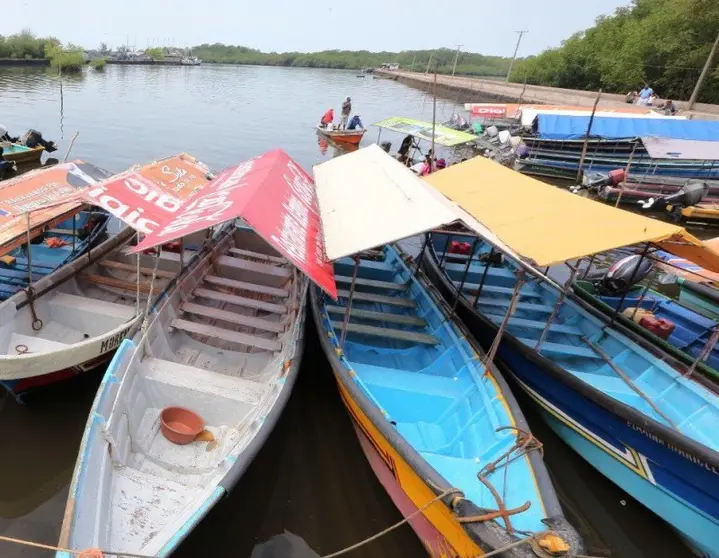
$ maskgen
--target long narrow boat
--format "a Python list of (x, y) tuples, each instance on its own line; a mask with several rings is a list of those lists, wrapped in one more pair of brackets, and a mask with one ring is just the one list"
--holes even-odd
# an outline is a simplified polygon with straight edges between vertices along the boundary
[[(719, 530), (719, 437), (715, 426), (719, 417), (719, 396), (705, 387), (681, 375), (669, 357), (664, 359), (637, 335), (610, 322), (607, 316), (594, 312), (571, 294), (561, 300), (559, 290), (544, 282), (530, 281), (519, 289), (519, 299), (504, 331), (498, 355), (518, 384), (538, 406), (546, 420), (561, 438), (594, 466), (648, 508), (657, 511), (696, 548), (715, 557)], [(490, 346), (511, 304), (518, 279), (519, 264), (506, 257), (501, 264), (482, 263), (493, 249), (488, 243), (478, 242), (473, 257), (446, 253), (447, 241), (467, 241), (466, 236), (434, 235), (424, 260), (430, 276), (446, 297), (455, 297), (460, 284), (464, 292), (459, 301), (459, 312), (483, 346)], [(540, 341), (550, 316), (554, 316), (541, 345)]]
[(92, 370), (109, 359), (131, 329), (138, 326), (148, 295), (154, 299), (160, 296), (182, 270), (183, 264), (188, 265), (201, 247), (204, 236), (195, 235), (184, 240), (184, 253), (161, 251), (155, 268), (155, 255), (130, 256), (124, 252), (136, 234), (129, 227), (88, 252), (85, 256), (34, 282), (32, 297), (24, 289), (0, 304), (0, 342), (4, 350), (0, 352), (0, 384), (20, 401), (27, 391)]
[[(624, 297), (601, 295), (590, 281), (578, 280), (573, 283), (573, 290), (584, 300), (639, 335), (645, 338), (689, 367), (697, 360), (696, 370), (719, 384), (719, 347), (714, 346), (704, 359), (699, 358), (715, 328), (719, 328), (719, 321), (707, 317), (683, 305), (669, 297), (653, 289), (649, 289), (645, 292), (642, 286), (633, 287)], [(656, 318), (669, 320), (675, 326), (670, 335), (665, 339), (657, 335), (631, 318), (633, 314), (640, 314), (632, 310), (628, 317), (622, 312), (632, 308), (639, 308), (650, 311)], [(620, 312), (615, 312), (618, 307)]]
[[(295, 382), (303, 350), (306, 279), (251, 230), (242, 228), (225, 235), (167, 294), (156, 307), (146, 333), (141, 330), (130, 340), (125, 340), (112, 360), (90, 411), (70, 489), (59, 545), (76, 551), (99, 547), (110, 553), (127, 553), (161, 557), (168, 556), (222, 497), (235, 485), (275, 426)], [(199, 439), (186, 445), (173, 445), (160, 432), (161, 414), (164, 408), (181, 405), (202, 417), (206, 430)], [(70, 558), (60, 551), (58, 557)]]
[[(449, 496), (434, 504), (409, 521), (431, 555), (472, 557), (508, 546), (515, 541), (550, 529), (566, 544), (565, 555), (581, 554), (581, 540), (564, 517), (539, 450), (541, 443), (535, 439), (503, 378), (494, 366), (484, 364), (485, 357), (448, 306), (442, 302), (422, 275), (414, 275), (395, 249), (386, 246), (376, 258), (359, 260), (344, 346), (340, 342), (355, 262), (350, 257), (335, 261), (336, 280), (346, 285), (337, 304), (316, 288), (312, 290), (312, 308), (323, 348), (331, 364), (344, 403), (349, 412), (362, 447), (371, 466), (405, 518), (452, 486), (461, 491), (460, 497)], [(527, 544), (506, 551), (502, 556), (535, 556)]]
[(699, 373), (686, 378), (690, 368), (641, 336), (603, 314), (536, 269), (566, 262), (572, 278), (576, 276), (579, 259), (627, 246), (645, 245), (642, 254), (647, 254), (652, 245), (703, 264), (709, 269), (719, 272), (719, 255), (680, 227), (609, 207), (542, 183), (479, 157), (428, 176), (427, 181), (461, 208), (471, 233), (443, 231), (432, 235), (423, 260), (432, 279), (446, 297), (458, 298), (458, 312), (484, 347), (494, 345), (500, 361), (536, 405), (554, 431), (594, 467), (675, 528), (696, 551), (716, 557), (719, 534), (719, 400), (715, 386), (702, 383)]
[(551, 548), (563, 555), (583, 554), (582, 541), (564, 517), (538, 448), (542, 445), (532, 435), (503, 378), (471, 338), (451, 308), (446, 307), (421, 272), (412, 272), (402, 253), (386, 244), (458, 219), (455, 208), (376, 144), (324, 163), (314, 169), (327, 256), (335, 265), (336, 282), (340, 284), (337, 303), (314, 288), (311, 306), (324, 351), (330, 361), (341, 396), (353, 422), (362, 449), (381, 483), (432, 556), (477, 557), (490, 550), (504, 556), (527, 557)]
[(365, 129), (351, 130), (339, 130), (335, 129), (331, 130), (317, 125), (317, 132), (335, 141), (355, 145), (359, 145), (366, 131)]

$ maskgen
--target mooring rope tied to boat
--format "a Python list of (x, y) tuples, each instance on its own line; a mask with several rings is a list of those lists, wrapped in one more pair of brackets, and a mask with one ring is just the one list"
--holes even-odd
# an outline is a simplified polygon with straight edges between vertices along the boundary
[(74, 550), (46, 544), (10, 537), (0, 535), (0, 542), (7, 542), (54, 552), (62, 552), (82, 558), (108, 558), (112, 557), (121, 558), (154, 558), (153, 556), (124, 552), (114, 552), (95, 548), (82, 550)]

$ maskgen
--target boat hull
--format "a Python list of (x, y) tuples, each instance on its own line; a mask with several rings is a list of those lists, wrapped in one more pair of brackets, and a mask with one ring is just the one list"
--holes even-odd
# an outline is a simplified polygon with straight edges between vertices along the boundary
[[(553, 365), (505, 332), (497, 354), (499, 363), (534, 401), (544, 419), (565, 442), (601, 473), (674, 527), (693, 547), (704, 550), (714, 548), (707, 556), (714, 558), (719, 556), (719, 494), (698, 490), (699, 485), (709, 488), (719, 486), (719, 470), (702, 456), (695, 455), (673, 445), (664, 432), (667, 428), (650, 427), (639, 413), (625, 410), (624, 406), (598, 394), (583, 382)], [(460, 298), (457, 311), (482, 346), (490, 347), (498, 327), (471, 308), (464, 299)], [(431, 255), (424, 263), (428, 274), (448, 300), (454, 300), (454, 291)]]
[(354, 145), (359, 145), (366, 131), (367, 130), (361, 130), (357, 132), (353, 131), (347, 131), (337, 130), (331, 131), (318, 127), (317, 129), (319, 133), (337, 142), (341, 142)]
[(7, 161), (11, 161), (20, 164), (39, 162), (45, 149), (41, 145), (33, 148), (28, 148), (23, 150), (7, 152), (3, 152), (2, 158)]

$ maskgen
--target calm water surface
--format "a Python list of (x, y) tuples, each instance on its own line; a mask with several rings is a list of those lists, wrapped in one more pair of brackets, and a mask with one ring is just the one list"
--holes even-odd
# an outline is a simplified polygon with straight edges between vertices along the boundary
[[(107, 66), (104, 72), (89, 71), (62, 81), (43, 69), (0, 69), (0, 122), (17, 135), (32, 126), (60, 144), (59, 157), (63, 157), (74, 133), (80, 132), (71, 154), (116, 172), (129, 166), (185, 151), (218, 169), (281, 146), (306, 169), (341, 152), (318, 138), (313, 126), (331, 105), (337, 113), (344, 98), (351, 95), (354, 109), (366, 125), (394, 115), (431, 120), (432, 100), (424, 91), (391, 81), (357, 77), (351, 72), (304, 69), (221, 66), (203, 66), (198, 68)], [(174, 555), (180, 558), (199, 556), (249, 557), (254, 546), (285, 530), (300, 536), (319, 555), (354, 544), (401, 519), (367, 464), (338, 396), (311, 324), (309, 340), (298, 384), (273, 435), (229, 498), (219, 504)], [(98, 371), (35, 395), (27, 408), (0, 394), (0, 534), (53, 544), (57, 542), (66, 495), (86, 417), (102, 374)], [(592, 555), (611, 557), (689, 556), (688, 551), (666, 525), (578, 458), (524, 405), (535, 434), (544, 442), (548, 464), (568, 516), (582, 532)], [(410, 528), (404, 527), (346, 556), (387, 557), (418, 557), (425, 554)], [(50, 556), (47, 552), (0, 543), (0, 558)], [(437, 102), (437, 120), (448, 119), (457, 108), (456, 99)], [(375, 128), (368, 133), (363, 143), (376, 142)], [(397, 147), (401, 136), (384, 133)]]

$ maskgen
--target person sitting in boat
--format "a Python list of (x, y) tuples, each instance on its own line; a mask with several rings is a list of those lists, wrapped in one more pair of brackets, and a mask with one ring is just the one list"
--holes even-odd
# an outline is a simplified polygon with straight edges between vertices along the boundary
[(19, 138), (10, 136), (8, 130), (5, 126), (0, 124), (0, 141), (4, 142), (17, 143), (19, 140)]
[(407, 135), (403, 140), (398, 150), (397, 155), (397, 159), (401, 162), (406, 164), (409, 166), (410, 161), (409, 156), (409, 152), (413, 145), (413, 141), (414, 139), (412, 135)]
[(363, 125), (362, 123), (359, 115), (355, 115), (351, 120), (347, 126), (347, 130), (363, 129)]
[(320, 127), (325, 128), (326, 128), (333, 123), (334, 117), (334, 112), (333, 108), (329, 108), (322, 117), (320, 123)]
[(678, 110), (677, 109), (672, 100), (667, 100), (664, 104), (662, 108), (664, 114), (668, 116), (672, 116), (676, 114)]

